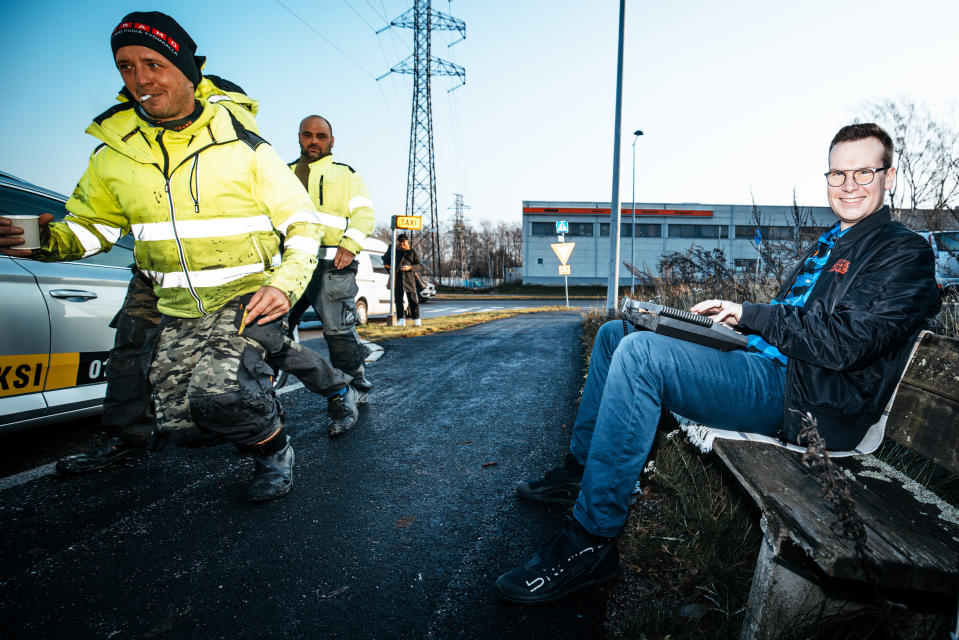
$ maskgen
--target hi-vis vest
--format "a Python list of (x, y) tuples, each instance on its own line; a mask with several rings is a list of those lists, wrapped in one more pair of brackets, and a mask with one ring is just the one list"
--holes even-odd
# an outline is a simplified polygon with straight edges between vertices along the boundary
[(137, 116), (132, 102), (120, 103), (95, 119), (86, 131), (104, 142), (90, 156), (89, 165), (66, 206), (70, 213), (63, 222), (51, 224), (43, 248), (33, 254), (39, 260), (70, 260), (105, 251), (126, 232), (135, 237), (135, 255), (138, 266), (154, 283), (160, 312), (177, 317), (197, 317), (215, 311), (230, 300), (268, 285), (280, 289), (295, 303), (311, 279), (323, 230), (314, 208), (302, 186), (268, 143), (246, 129), (226, 107), (201, 100), (203, 112), (196, 121), (180, 132), (153, 127)]
[[(321, 241), (320, 259), (332, 260), (335, 256), (337, 247), (342, 246), (356, 255), (361, 251), (363, 240), (374, 231), (375, 217), (370, 196), (364, 181), (353, 168), (345, 164), (334, 162), (331, 154), (309, 164), (308, 192), (312, 201), (320, 213), (320, 219), (326, 229)], [(288, 165), (294, 170), (296, 161)]]

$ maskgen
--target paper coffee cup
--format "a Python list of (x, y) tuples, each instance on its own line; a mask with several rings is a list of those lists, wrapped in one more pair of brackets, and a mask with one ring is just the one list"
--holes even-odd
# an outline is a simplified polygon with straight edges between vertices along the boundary
[(5, 215), (3, 216), (10, 220), (13, 226), (22, 228), (24, 232), (22, 236), (12, 236), (15, 237), (24, 237), (24, 244), (9, 247), (12, 249), (39, 249), (41, 246), (38, 216), (34, 215)]

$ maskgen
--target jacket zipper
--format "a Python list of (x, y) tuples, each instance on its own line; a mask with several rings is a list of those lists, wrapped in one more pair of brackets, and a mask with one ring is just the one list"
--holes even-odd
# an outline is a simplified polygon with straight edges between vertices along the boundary
[(323, 191), (324, 175), (321, 173), (319, 183), (319, 192), (318, 197), (320, 207), (323, 205)]
[[(781, 442), (788, 444), (792, 443), (787, 432), (787, 426), (789, 423), (789, 413), (790, 411), (788, 399), (790, 384), (793, 374), (793, 359), (788, 357), (784, 376), (783, 395), (783, 417), (782, 422), (777, 434)], [(804, 252), (797, 265), (788, 276), (780, 290), (776, 295), (777, 298), (785, 296), (801, 272), (804, 264), (814, 254), (817, 244)]]
[(199, 192), (198, 169), (198, 155), (195, 155), (193, 161), (193, 165), (190, 174), (190, 191), (194, 204), (195, 213), (199, 213)]
[(180, 262), (187, 283), (187, 287), (191, 295), (195, 301), (199, 312), (204, 315), (207, 315), (200, 298), (193, 286), (191, 282), (182, 244), (177, 231), (176, 220), (176, 215), (173, 200), (171, 186), (171, 179), (169, 175), (169, 157), (162, 141), (164, 130), (161, 129), (156, 136), (156, 140), (161, 150), (164, 160), (164, 167), (163, 172), (172, 228)]

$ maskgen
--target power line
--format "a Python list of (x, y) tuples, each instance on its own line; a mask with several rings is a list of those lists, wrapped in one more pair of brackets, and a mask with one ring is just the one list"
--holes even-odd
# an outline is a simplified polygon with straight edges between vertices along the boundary
[(387, 13), (384, 5), (382, 14), (381, 15), (369, 0), (365, 0), (367, 4), (378, 18), (384, 22), (388, 21), (387, 17)]
[(365, 19), (353, 6), (348, 0), (343, 0), (344, 3), (368, 26), (376, 33), (376, 28)]
[(351, 62), (369, 76), (375, 80), (374, 74), (369, 71), (316, 29), (289, 7), (280, 0), (275, 0), (275, 2), (285, 9), (319, 37), (328, 44), (345, 58)]

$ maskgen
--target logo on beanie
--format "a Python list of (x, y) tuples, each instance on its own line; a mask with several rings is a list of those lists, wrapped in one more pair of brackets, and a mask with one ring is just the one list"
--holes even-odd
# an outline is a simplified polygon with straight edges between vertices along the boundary
[(165, 33), (149, 25), (137, 22), (121, 22), (115, 29), (111, 37), (115, 37), (119, 34), (126, 33), (134, 33), (150, 37), (162, 43), (175, 54), (178, 54), (180, 45)]

